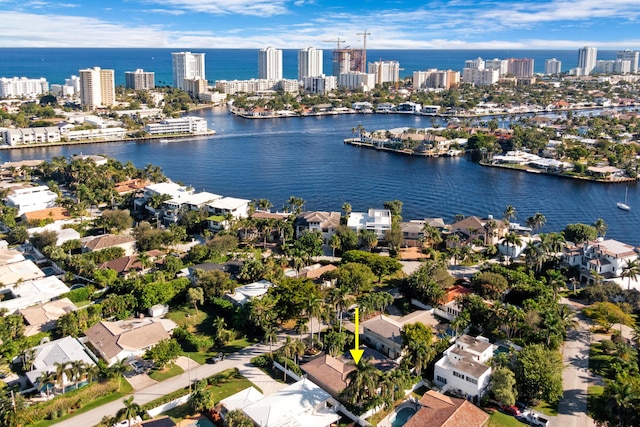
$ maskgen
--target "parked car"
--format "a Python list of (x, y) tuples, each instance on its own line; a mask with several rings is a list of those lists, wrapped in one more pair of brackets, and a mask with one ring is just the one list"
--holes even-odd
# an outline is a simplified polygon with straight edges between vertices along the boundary
[(136, 373), (140, 373), (144, 372), (144, 364), (142, 361), (138, 360), (134, 360), (128, 363), (133, 368)]
[(531, 425), (535, 427), (548, 427), (548, 420), (542, 417), (538, 414), (532, 411), (528, 411), (524, 413), (518, 419)]
[(224, 360), (224, 354), (221, 352), (214, 356), (207, 359), (207, 363), (212, 364), (214, 364), (220, 361)]
[(519, 408), (513, 405), (503, 405), (500, 407), (502, 412), (515, 416), (520, 416), (521, 412)]

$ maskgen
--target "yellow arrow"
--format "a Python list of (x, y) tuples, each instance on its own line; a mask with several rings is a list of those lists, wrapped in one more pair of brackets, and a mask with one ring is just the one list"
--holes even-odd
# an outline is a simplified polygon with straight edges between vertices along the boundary
[(349, 350), (356, 364), (357, 365), (362, 357), (365, 350), (361, 350), (359, 344), (359, 309), (357, 306), (355, 309), (355, 348)]

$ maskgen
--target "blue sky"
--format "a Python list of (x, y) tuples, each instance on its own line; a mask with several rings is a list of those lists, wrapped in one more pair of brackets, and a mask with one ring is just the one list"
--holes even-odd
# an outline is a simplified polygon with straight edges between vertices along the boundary
[(333, 48), (335, 43), (326, 42), (340, 37), (351, 47), (361, 47), (363, 42), (362, 31), (368, 31), (367, 49), (573, 49), (588, 45), (604, 49), (640, 49), (640, 0), (538, 0), (522, 1), (494, 0), (466, 1), (462, 0), (418, 1), (388, 0), (179, 0), (0, 0), (3, 20), (0, 29), (0, 47), (155, 47), (178, 48), (258, 48), (268, 46), (283, 48), (299, 48), (309, 46), (320, 48)]

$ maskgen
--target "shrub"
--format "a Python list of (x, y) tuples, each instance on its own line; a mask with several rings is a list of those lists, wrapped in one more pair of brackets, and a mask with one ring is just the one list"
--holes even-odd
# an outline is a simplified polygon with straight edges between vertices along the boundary
[(66, 297), (70, 299), (74, 303), (82, 301), (86, 301), (90, 299), (90, 297), (89, 290), (85, 287), (84, 287), (72, 290), (67, 293), (62, 295), (61, 298)]

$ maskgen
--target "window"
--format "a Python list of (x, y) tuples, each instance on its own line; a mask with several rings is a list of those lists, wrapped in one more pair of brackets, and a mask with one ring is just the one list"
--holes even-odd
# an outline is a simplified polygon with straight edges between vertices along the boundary
[(454, 376), (460, 378), (464, 379), (464, 375), (455, 371), (452, 372)]
[(440, 376), (438, 376), (437, 375), (436, 380), (439, 382), (446, 385), (447, 383), (447, 379)]
[(477, 385), (477, 380), (468, 376), (465, 377), (466, 381), (471, 383)]

